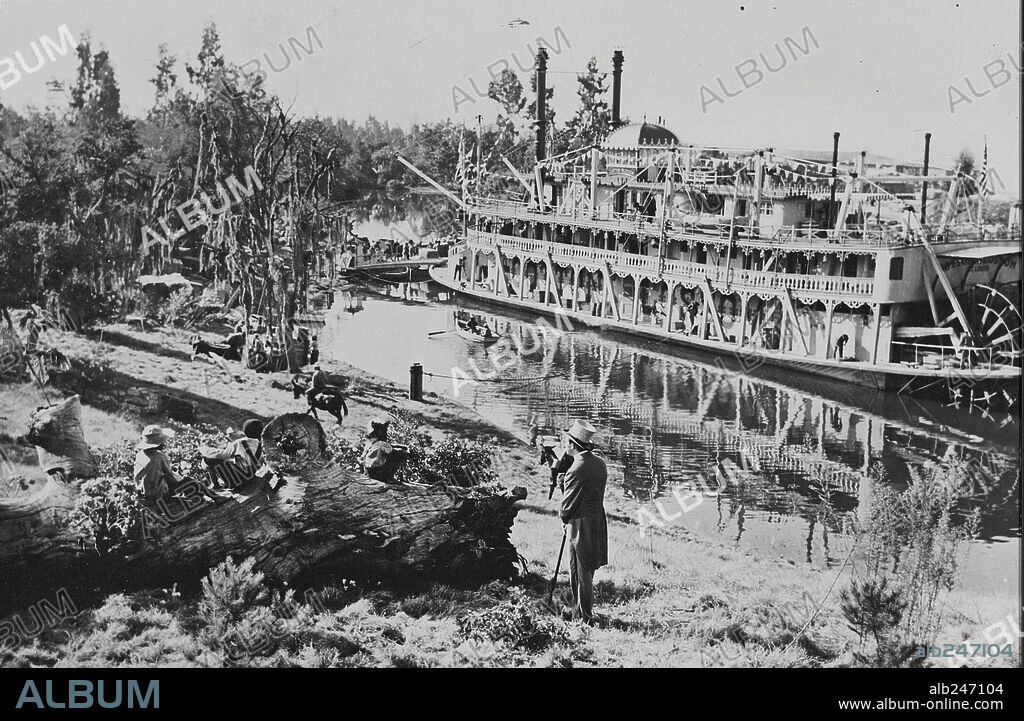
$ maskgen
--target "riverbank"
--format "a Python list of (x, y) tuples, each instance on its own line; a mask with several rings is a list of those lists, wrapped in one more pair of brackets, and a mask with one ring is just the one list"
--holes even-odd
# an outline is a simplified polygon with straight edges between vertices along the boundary
[[(596, 604), (602, 620), (595, 629), (552, 620), (556, 638), (545, 644), (476, 643), (458, 620), (474, 613), (495, 614), (503, 624), (538, 620), (536, 608), (555, 565), (560, 537), (556, 501), (547, 501), (548, 475), (525, 440), (492, 425), (474, 411), (431, 393), (420, 403), (405, 399), (405, 389), (362, 369), (335, 362), (326, 369), (348, 377), (349, 416), (341, 427), (322, 415), (325, 431), (356, 443), (369, 419), (393, 411), (413, 420), (438, 441), (446, 434), (490, 442), (503, 484), (525, 486), (529, 493), (516, 519), (511, 539), (525, 561), (526, 575), (516, 584), (495, 583), (476, 593), (438, 587), (427, 592), (353, 587), (349, 583), (315, 591), (330, 601), (310, 612), (309, 633), (343, 635), (352, 645), (314, 641), (296, 647), (246, 655), (245, 665), (514, 665), (643, 666), (838, 666), (853, 665), (857, 641), (839, 610), (838, 592), (846, 577), (836, 580), (846, 553), (841, 551), (833, 569), (803, 568), (786, 559), (763, 559), (686, 531), (685, 518), (661, 528), (640, 528), (635, 501), (624, 496), (619, 478), (609, 478), (606, 508), (609, 515), (609, 565), (596, 573)], [(189, 359), (189, 332), (160, 330), (145, 332), (114, 324), (86, 336), (54, 332), (50, 340), (73, 360), (75, 372), (63, 380), (82, 394), (88, 443), (104, 448), (136, 435), (146, 422), (168, 423), (168, 410), (182, 423), (238, 428), (250, 416), (268, 420), (281, 412), (305, 410), (305, 402), (284, 389), (288, 374), (260, 375), (231, 364)], [(121, 665), (223, 665), (224, 658), (210, 655), (198, 600), (155, 589), (152, 593), (113, 596), (66, 627), (67, 634), (51, 629), (15, 649), (6, 663)], [(941, 636), (928, 642), (985, 643), (984, 628), (1003, 619), (1007, 610), (990, 598), (959, 596)], [(23, 433), (29, 412), (42, 402), (37, 388), (5, 385), (0, 415), (0, 440)], [(566, 589), (568, 575), (563, 561), (559, 589)]]

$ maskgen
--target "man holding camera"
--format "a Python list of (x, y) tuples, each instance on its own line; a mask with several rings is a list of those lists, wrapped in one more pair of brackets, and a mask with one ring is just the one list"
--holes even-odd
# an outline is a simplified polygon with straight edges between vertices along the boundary
[(569, 466), (558, 478), (562, 493), (560, 514), (570, 545), (570, 579), (573, 601), (572, 618), (591, 624), (593, 620), (593, 576), (596, 569), (607, 564), (607, 524), (603, 503), (607, 477), (607, 468), (604, 460), (594, 454), (593, 437), (597, 430), (586, 421), (576, 420), (565, 433), (565, 454), (557, 466), (552, 466), (556, 470)]

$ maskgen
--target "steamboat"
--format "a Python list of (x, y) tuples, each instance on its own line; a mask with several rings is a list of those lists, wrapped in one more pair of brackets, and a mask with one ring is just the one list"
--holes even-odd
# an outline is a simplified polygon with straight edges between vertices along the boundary
[(1021, 367), (1020, 259), (1020, 202), (1011, 205), (1004, 225), (982, 224), (985, 182), (964, 172), (929, 169), (929, 134), (925, 137), (925, 163), (918, 167), (863, 152), (839, 154), (836, 132), (832, 154), (769, 148), (740, 149), (689, 145), (661, 123), (625, 124), (620, 117), (622, 51), (613, 55), (612, 130), (599, 146), (548, 157), (545, 100), (547, 54), (541, 48), (536, 63), (536, 163), (531, 172), (515, 172), (521, 198), (485, 197), (464, 190), (460, 198), (423, 176), (459, 204), (464, 214), (464, 236), (444, 264), (430, 269), (432, 279), (461, 295), (612, 331), (644, 336), (725, 356), (743, 369), (766, 363), (888, 391), (938, 395), (952, 402), (1014, 409), (1018, 403)]

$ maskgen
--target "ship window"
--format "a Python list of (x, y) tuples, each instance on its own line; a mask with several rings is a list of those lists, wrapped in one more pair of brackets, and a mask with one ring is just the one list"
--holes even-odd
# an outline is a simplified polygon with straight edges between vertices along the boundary
[(889, 271), (889, 280), (902, 280), (904, 268), (904, 258), (900, 257), (895, 257), (891, 259)]
[(854, 255), (849, 255), (842, 263), (842, 276), (847, 277), (857, 277), (858, 256)]

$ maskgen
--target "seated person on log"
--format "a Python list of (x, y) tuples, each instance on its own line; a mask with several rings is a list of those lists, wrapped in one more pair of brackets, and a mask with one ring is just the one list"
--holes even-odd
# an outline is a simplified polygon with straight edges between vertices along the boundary
[(133, 476), (145, 501), (157, 501), (179, 492), (187, 486), (195, 486), (202, 494), (215, 501), (217, 497), (202, 484), (184, 480), (173, 471), (168, 457), (163, 451), (165, 443), (173, 437), (175, 431), (151, 425), (145, 428), (138, 446), (139, 450), (135, 458)]
[(360, 459), (360, 465), (371, 479), (393, 484), (395, 475), (405, 457), (406, 446), (389, 444), (387, 439), (389, 424), (389, 420), (371, 420), (368, 425), (363, 449)]
[(215, 449), (211, 447), (201, 446), (199, 450), (210, 476), (212, 484), (215, 488), (221, 486), (226, 489), (234, 489), (260, 476), (264, 464), (262, 443), (260, 439), (263, 429), (263, 423), (256, 419), (249, 419), (243, 424), (242, 437), (231, 442), (221, 449)]

